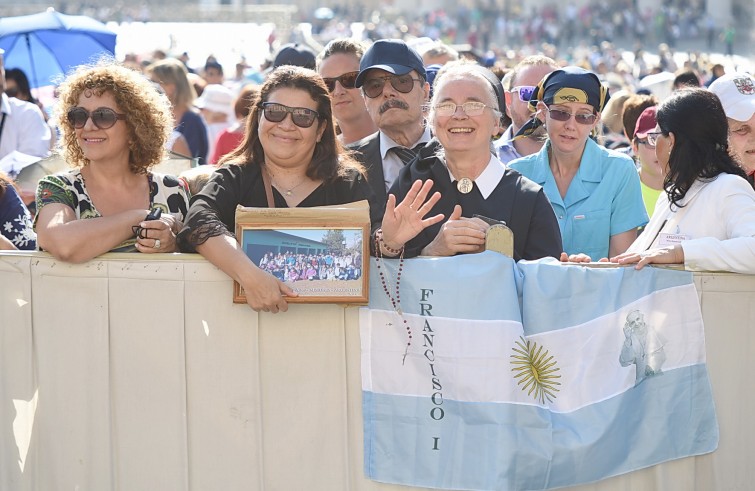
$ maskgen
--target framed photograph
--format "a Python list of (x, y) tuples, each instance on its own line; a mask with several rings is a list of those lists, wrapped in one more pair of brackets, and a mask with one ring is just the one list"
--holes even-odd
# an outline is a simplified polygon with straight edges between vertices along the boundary
[[(297, 292), (299, 296), (286, 298), (290, 303), (347, 303), (364, 304), (368, 303), (369, 281), (369, 213), (366, 202), (359, 202), (360, 206), (344, 205), (336, 207), (296, 208), (289, 209), (239, 208), (236, 213), (236, 237), (246, 255), (261, 269), (276, 277)], [(234, 303), (246, 303), (245, 292), (238, 282), (234, 282)]]

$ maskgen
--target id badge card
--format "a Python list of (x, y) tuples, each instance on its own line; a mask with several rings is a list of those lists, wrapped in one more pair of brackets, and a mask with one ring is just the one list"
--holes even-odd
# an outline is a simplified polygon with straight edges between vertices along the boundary
[(690, 239), (689, 235), (683, 234), (659, 233), (659, 247), (666, 247), (675, 245), (680, 244), (685, 241)]

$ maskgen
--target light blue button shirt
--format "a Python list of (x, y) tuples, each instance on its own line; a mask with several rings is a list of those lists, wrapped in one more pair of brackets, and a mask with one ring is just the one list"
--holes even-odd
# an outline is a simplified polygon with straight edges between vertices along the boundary
[(496, 149), (498, 159), (505, 164), (509, 162), (522, 157), (513, 145), (513, 132), (511, 124), (500, 138), (494, 142), (494, 146)]
[(640, 181), (633, 161), (626, 156), (598, 145), (592, 139), (588, 139), (578, 170), (569, 186), (566, 195), (562, 198), (549, 165), (548, 153), (550, 140), (538, 153), (512, 161), (508, 165), (543, 187), (557, 217), (562, 236), (564, 249), (568, 254), (585, 253), (595, 260), (608, 256), (610, 237), (644, 225), (649, 221), (641, 196)]

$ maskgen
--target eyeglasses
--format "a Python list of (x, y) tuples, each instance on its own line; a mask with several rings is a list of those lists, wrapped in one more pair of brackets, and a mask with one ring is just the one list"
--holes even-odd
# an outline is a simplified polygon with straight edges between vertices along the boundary
[(270, 102), (262, 103), (264, 117), (269, 121), (274, 123), (278, 123), (284, 120), (289, 113), (291, 114), (293, 123), (297, 126), (303, 128), (308, 128), (312, 126), (314, 122), (319, 116), (318, 112), (309, 108), (297, 107), (290, 107), (282, 104)]
[(573, 115), (577, 123), (585, 125), (590, 125), (594, 123), (597, 117), (596, 113), (581, 113), (573, 114), (569, 112), (558, 109), (547, 108), (548, 111), (551, 118), (557, 121), (567, 122)]
[(637, 138), (637, 143), (640, 144), (645, 145), (650, 148), (655, 148), (655, 139), (651, 145), (650, 141), (650, 138), (647, 138), (643, 139)]
[(17, 96), (19, 92), (18, 88), (14, 87), (12, 88), (6, 87), (5, 91), (4, 91), (7, 96), (10, 97), (17, 97)]
[(386, 82), (390, 81), (392, 87), (399, 92), (404, 93), (410, 93), (414, 86), (414, 82), (423, 82), (423, 79), (417, 78), (413, 78), (408, 74), (404, 75), (391, 75), (379, 77), (374, 77), (369, 79), (364, 82), (363, 87), (364, 94), (371, 98), (375, 98), (381, 95), (383, 91)]
[(515, 86), (509, 91), (512, 93), (516, 93), (518, 96), (521, 102), (529, 102), (534, 94), (537, 87), (535, 86)]
[(324, 81), (330, 93), (334, 92), (336, 85), (336, 81), (338, 81), (344, 89), (354, 89), (357, 76), (359, 72), (357, 71), (352, 72), (348, 72), (336, 77), (323, 78)]
[(650, 146), (655, 147), (657, 144), (658, 138), (663, 135), (663, 132), (659, 131), (657, 132), (648, 132), (646, 135), (647, 141)]
[(487, 106), (484, 103), (475, 101), (469, 101), (462, 104), (456, 104), (452, 102), (447, 102), (435, 105), (433, 108), (437, 115), (446, 117), (454, 115), (458, 107), (461, 107), (463, 112), (470, 117), (478, 116), (482, 114)]
[(67, 121), (76, 129), (82, 129), (86, 124), (87, 120), (91, 118), (94, 125), (99, 129), (105, 130), (114, 126), (118, 120), (124, 120), (128, 117), (124, 114), (120, 114), (109, 108), (105, 107), (101, 107), (96, 109), (91, 112), (81, 107), (72, 107), (67, 113)]

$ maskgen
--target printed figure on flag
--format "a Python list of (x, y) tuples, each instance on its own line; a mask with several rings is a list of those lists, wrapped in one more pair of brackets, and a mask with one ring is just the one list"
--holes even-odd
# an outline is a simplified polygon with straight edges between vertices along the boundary
[(627, 316), (623, 330), (625, 338), (619, 359), (622, 367), (627, 367), (633, 364), (636, 366), (635, 386), (639, 384), (647, 377), (662, 374), (661, 368), (666, 359), (663, 344), (655, 330), (648, 326), (644, 319), (644, 315), (638, 310), (633, 310)]
[(692, 273), (652, 267), (639, 270), (629, 267), (596, 268), (562, 264), (554, 259), (519, 262), (491, 251), (443, 258), (420, 258), (403, 261), (373, 259), (373, 267), (381, 266), (382, 282), (371, 282), (370, 307), (360, 310), (365, 476), (376, 481), (439, 489), (492, 490), (546, 490), (594, 482), (672, 460), (713, 452), (718, 445), (719, 433), (706, 362), (703, 320)]

